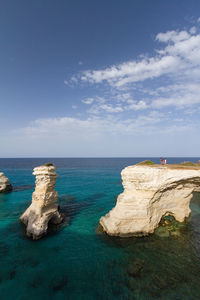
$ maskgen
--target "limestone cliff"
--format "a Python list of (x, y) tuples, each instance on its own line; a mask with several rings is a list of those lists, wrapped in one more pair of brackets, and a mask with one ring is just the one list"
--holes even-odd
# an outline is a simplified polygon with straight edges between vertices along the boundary
[(21, 221), (27, 226), (26, 230), (27, 236), (31, 237), (34, 239), (38, 239), (47, 233), (48, 225), (49, 221), (55, 224), (61, 223), (63, 218), (62, 217), (58, 210), (58, 205), (56, 204), (58, 196), (57, 192), (54, 190), (57, 176), (55, 166), (51, 165), (43, 165), (35, 168), (33, 173), (36, 177), (36, 185), (35, 190), (32, 195), (32, 203), (20, 218)]
[(139, 236), (146, 235), (153, 232), (158, 225), (162, 217), (169, 214), (174, 216), (177, 221), (183, 222), (185, 218), (189, 216), (190, 212), (189, 206), (193, 191), (200, 191), (200, 168), (196, 167), (166, 166), (156, 165), (150, 166), (136, 165), (127, 167), (121, 173), (123, 182), (124, 192), (118, 196), (116, 206), (105, 216), (100, 219), (100, 223), (102, 226), (104, 231), (110, 235), (119, 236)]
[(12, 190), (12, 186), (9, 181), (9, 179), (5, 176), (3, 172), (0, 172), (0, 193), (3, 192), (7, 192)]

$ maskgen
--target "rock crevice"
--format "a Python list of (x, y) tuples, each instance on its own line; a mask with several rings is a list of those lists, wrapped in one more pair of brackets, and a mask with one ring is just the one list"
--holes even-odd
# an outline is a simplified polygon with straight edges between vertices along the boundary
[(27, 236), (31, 237), (34, 239), (38, 239), (47, 233), (48, 227), (49, 222), (56, 224), (62, 223), (63, 218), (58, 209), (57, 201), (58, 195), (56, 191), (54, 190), (56, 182), (57, 175), (56, 173), (55, 166), (51, 165), (43, 165), (35, 168), (33, 173), (36, 177), (36, 183), (35, 190), (32, 195), (32, 202), (28, 209), (21, 215), (20, 219), (26, 226), (26, 232)]
[(146, 166), (136, 165), (125, 168), (121, 173), (124, 192), (118, 196), (116, 206), (105, 216), (100, 219), (100, 223), (102, 226), (104, 231), (110, 235), (119, 236), (137, 236), (146, 235), (154, 232), (154, 230), (158, 225), (162, 217), (169, 214), (174, 216), (177, 221), (183, 222), (185, 218), (189, 216), (191, 211), (189, 206), (193, 191), (200, 191), (200, 168), (172, 168), (165, 166)]

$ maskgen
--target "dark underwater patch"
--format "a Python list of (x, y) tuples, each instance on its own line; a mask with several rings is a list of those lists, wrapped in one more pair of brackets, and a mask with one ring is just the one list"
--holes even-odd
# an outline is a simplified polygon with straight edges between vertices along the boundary
[(2, 242), (0, 242), (0, 257), (4, 257), (4, 256), (8, 255), (9, 251), (9, 247), (6, 243)]
[(67, 285), (68, 280), (66, 275), (63, 275), (63, 276), (59, 278), (55, 278), (51, 284), (50, 283), (50, 288), (54, 291), (52, 292), (57, 292), (65, 288)]
[(9, 279), (12, 280), (15, 278), (16, 274), (16, 270), (11, 270), (9, 275)]
[(84, 210), (90, 207), (99, 199), (105, 196), (105, 194), (103, 193), (96, 193), (86, 198), (82, 201), (78, 201), (76, 197), (69, 195), (63, 195), (59, 197), (59, 199), (60, 211), (66, 215), (70, 217), (70, 221), (71, 223), (71, 218), (73, 218), (83, 210)]
[(34, 185), (30, 184), (32, 185), (24, 185), (14, 186), (13, 188), (13, 192), (18, 192), (26, 190), (33, 189), (34, 187)]
[(43, 278), (42, 278), (38, 275), (36, 275), (30, 284), (30, 285), (32, 288), (36, 288), (40, 286), (42, 284), (43, 280)]

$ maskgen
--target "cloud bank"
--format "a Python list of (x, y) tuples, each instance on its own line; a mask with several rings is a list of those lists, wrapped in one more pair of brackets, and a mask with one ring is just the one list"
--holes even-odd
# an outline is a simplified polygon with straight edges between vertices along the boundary
[[(74, 116), (67, 114), (63, 117), (53, 118), (43, 118), (35, 120), (25, 128), (17, 129), (9, 133), (21, 153), (23, 153), (23, 147), (35, 149), (36, 145), (40, 145), (40, 156), (44, 155), (48, 149), (50, 155), (67, 156), (110, 156), (185, 155), (189, 153), (196, 156), (200, 145), (197, 138), (200, 125), (200, 83), (200, 27), (198, 19), (196, 26), (182, 30), (175, 30), (158, 33), (155, 38), (155, 46), (154, 53), (151, 57), (142, 55), (136, 59), (97, 70), (87, 70), (75, 75), (71, 79), (64, 80), (66, 85), (87, 86), (87, 95), (73, 105)], [(2, 144), (6, 144), (6, 136), (1, 136)], [(187, 135), (187, 145), (185, 142)], [(9, 149), (4, 149), (5, 153)], [(92, 86), (90, 94), (90, 86)]]
[[(196, 27), (194, 26), (185, 30), (174, 30), (163, 33), (158, 33), (155, 38), (155, 42), (158, 48), (154, 49), (154, 56), (149, 57), (142, 55), (139, 58), (116, 65), (110, 66), (104, 69), (96, 70), (88, 70), (74, 76), (77, 82), (104, 87), (110, 87), (110, 95), (106, 94), (106, 104), (99, 103), (98, 98), (95, 104), (94, 96), (91, 103), (87, 102), (86, 104), (93, 104), (93, 107), (88, 111), (92, 113), (98, 113), (102, 111), (109, 113), (120, 113), (129, 110), (140, 110), (148, 108), (159, 109), (170, 106), (178, 108), (190, 107), (200, 103), (199, 83), (200, 81), (200, 32), (198, 22)], [(130, 95), (125, 99), (122, 95)], [(119, 99), (121, 95), (121, 103), (119, 104)]]

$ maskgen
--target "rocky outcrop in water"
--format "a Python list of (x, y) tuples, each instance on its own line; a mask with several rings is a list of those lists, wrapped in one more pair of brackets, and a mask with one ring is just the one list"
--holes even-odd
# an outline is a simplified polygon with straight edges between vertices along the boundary
[(30, 206), (23, 214), (20, 219), (26, 226), (26, 232), (27, 236), (31, 237), (34, 239), (38, 239), (47, 233), (49, 221), (54, 224), (58, 224), (62, 222), (63, 218), (58, 209), (58, 205), (56, 204), (58, 196), (57, 192), (54, 190), (57, 176), (55, 166), (50, 164), (46, 164), (48, 165), (43, 165), (35, 168), (33, 173), (36, 177), (36, 185), (35, 190), (32, 195), (32, 202)]
[(8, 192), (12, 190), (12, 185), (10, 183), (9, 179), (5, 176), (3, 172), (0, 172), (0, 193), (7, 192)]
[(168, 215), (172, 215), (178, 221), (183, 222), (185, 218), (189, 216), (191, 211), (189, 206), (193, 191), (200, 191), (200, 167), (184, 167), (176, 165), (176, 166), (171, 165), (167, 166), (154, 165), (150, 166), (144, 165), (127, 166), (121, 173), (123, 182), (124, 192), (118, 196), (116, 206), (105, 216), (100, 219), (100, 223), (104, 231), (110, 235), (119, 236), (140, 236), (155, 232), (153, 231), (158, 225), (162, 217)]

